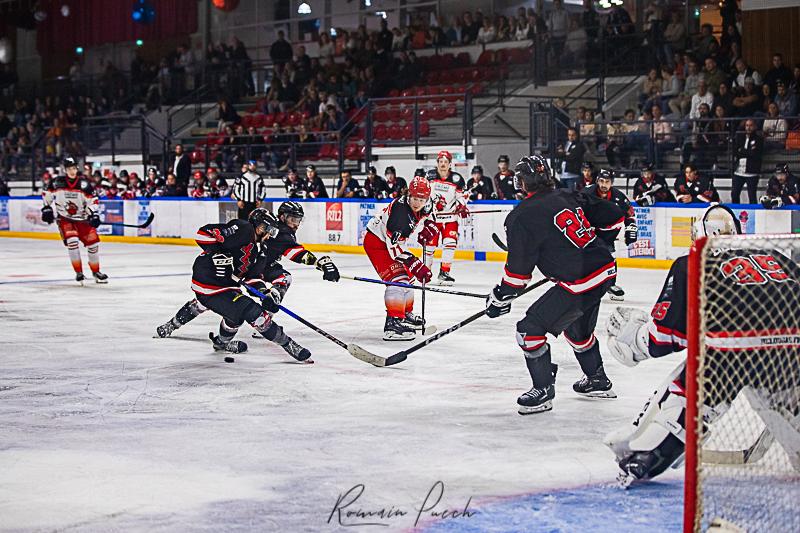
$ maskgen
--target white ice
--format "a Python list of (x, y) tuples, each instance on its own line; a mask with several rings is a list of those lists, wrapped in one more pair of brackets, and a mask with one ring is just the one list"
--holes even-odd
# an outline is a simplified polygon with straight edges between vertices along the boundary
[[(341, 515), (341, 523), (382, 522), (388, 527), (364, 526), (354, 529), (368, 531), (409, 530), (431, 486), (442, 480), (445, 492), (435, 511), (465, 508), (479, 512), (493, 501), (542, 491), (611, 483), (617, 472), (610, 452), (600, 443), (604, 434), (628, 422), (678, 359), (676, 355), (628, 369), (605, 355), (606, 369), (619, 399), (586, 401), (570, 389), (581, 373), (571, 350), (562, 337), (551, 342), (559, 371), (553, 412), (523, 417), (516, 413), (515, 398), (531, 386), (514, 334), (514, 324), (544, 288), (515, 301), (511, 314), (494, 320), (484, 318), (420, 350), (396, 367), (378, 369), (355, 359), (344, 350), (285, 315), (276, 316), (287, 332), (313, 352), (314, 365), (297, 364), (270, 342), (253, 338), (247, 325), (238, 334), (251, 348), (227, 365), (206, 338), (220, 319), (209, 311), (167, 339), (153, 339), (154, 330), (190, 298), (189, 275), (195, 247), (102, 243), (101, 260), (110, 284), (76, 286), (64, 246), (57, 241), (0, 238), (0, 530), (269, 531), (334, 531), (342, 529), (337, 512), (330, 516), (339, 496), (360, 483), (366, 490), (348, 510), (398, 510), (407, 514), (367, 519)], [(380, 341), (384, 315), (381, 286), (344, 280), (336, 284), (323, 281), (318, 270), (289, 263), (294, 279), (284, 305), (347, 342), (355, 341), (385, 356), (408, 345)], [(622, 269), (618, 282), (627, 292), (626, 304), (649, 311), (667, 271)], [(429, 321), (443, 329), (483, 307), (483, 300), (430, 294), (425, 305)], [(501, 263), (455, 262), (456, 289), (485, 293), (500, 279)], [(342, 273), (376, 277), (365, 255), (334, 255)], [(603, 301), (597, 335), (605, 343), (602, 327), (615, 303)], [(618, 509), (598, 508), (597, 513), (636, 512), (635, 504)], [(468, 528), (470, 518), (449, 518), (455, 528)], [(430, 512), (424, 512), (419, 524), (436, 525)], [(679, 527), (681, 517), (675, 514), (672, 529)], [(619, 499), (633, 497), (620, 490)]]

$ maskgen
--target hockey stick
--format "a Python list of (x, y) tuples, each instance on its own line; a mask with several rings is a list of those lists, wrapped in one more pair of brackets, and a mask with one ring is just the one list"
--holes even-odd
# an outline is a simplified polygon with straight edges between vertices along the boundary
[(146, 228), (153, 222), (154, 218), (154, 214), (150, 213), (146, 221), (141, 224), (136, 225), (134, 224), (129, 224), (114, 222), (101, 222), (100, 225), (106, 225), (120, 227), (125, 227), (142, 229)]
[[(371, 353), (361, 347), (353, 346), (358, 350), (347, 349), (356, 358), (379, 367), (391, 366), (406, 360), (409, 354), (414, 352), (448, 334), (478, 319), (486, 314), (485, 308), (448, 328), (406, 349), (385, 358)], [(543, 279), (529, 286), (518, 295), (521, 296), (546, 283), (551, 280)]]
[[(423, 287), (415, 285), (397, 282), (392, 282), (356, 276), (339, 275), (342, 278), (352, 280), (378, 284), (419, 290), (423, 290)], [(471, 297), (484, 299), (489, 295), (485, 294), (481, 294), (443, 289), (432, 287), (425, 287), (424, 291), (436, 292), (446, 294)]]
[[(347, 344), (336, 337), (330, 334), (283, 306), (279, 305), (279, 309), (291, 317), (295, 319), (314, 331), (325, 337), (345, 349), (350, 353), (354, 353), (351, 350), (361, 349), (357, 346), (352, 344)], [(263, 300), (267, 298), (267, 296), (257, 289), (243, 282), (242, 286), (246, 288), (249, 292)]]
[[(499, 210), (478, 210), (469, 212), (470, 215), (475, 214), (501, 213), (510, 213), (510, 210), (503, 210), (497, 209)], [(445, 212), (443, 213), (437, 213), (437, 215), (457, 215), (457, 212)]]
[(492, 239), (495, 244), (504, 251), (508, 251), (508, 247), (496, 233), (492, 233)]
[[(426, 293), (426, 283), (423, 279), (422, 284), (422, 311), (423, 333), (426, 325), (425, 313)], [(423, 255), (423, 262), (426, 255), (426, 244), (423, 243), (422, 245)]]

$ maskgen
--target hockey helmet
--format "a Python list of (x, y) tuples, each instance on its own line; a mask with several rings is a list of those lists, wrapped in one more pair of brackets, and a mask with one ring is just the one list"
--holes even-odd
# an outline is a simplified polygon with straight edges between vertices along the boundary
[(653, 163), (649, 162), (644, 162), (641, 167), (641, 173), (643, 174), (646, 172), (652, 172), (654, 171), (654, 167)]
[(452, 154), (448, 151), (446, 150), (442, 150), (438, 152), (437, 157), (437, 161), (442, 158), (446, 158), (447, 160), (452, 162), (453, 158)]
[(420, 176), (415, 173), (415, 176), (411, 180), (408, 190), (409, 196), (423, 198), (429, 198), (431, 194), (431, 186), (428, 180), (424, 175)]
[(378, 174), (377, 170), (375, 166), (369, 166), (368, 169), (367, 174), (370, 175), (376, 175)]
[(72, 167), (78, 167), (78, 165), (76, 161), (73, 157), (65, 157), (63, 161), (63, 167), (66, 169)]
[(203, 179), (204, 175), (203, 175), (202, 171), (198, 170), (193, 173), (193, 179), (195, 180), (199, 180)]
[(712, 203), (704, 212), (702, 216), (693, 223), (692, 228), (692, 241), (702, 237), (710, 237), (722, 235), (734, 235), (741, 234), (741, 224), (731, 209), (724, 205), (716, 203)]
[(300, 219), (304, 219), (304, 210), (301, 204), (295, 201), (286, 201), (281, 203), (278, 209), (278, 215), (279, 217), (283, 215), (288, 216), (295, 217)]
[(471, 173), (472, 174), (483, 174), (483, 169), (481, 165), (476, 165), (472, 168)]
[(134, 172), (131, 172), (129, 175), (130, 178), (134, 178), (138, 180), (139, 178), (138, 173)]
[(414, 173), (414, 177), (420, 176), (421, 177), (426, 177), (426, 171), (422, 168), (417, 168)]
[(508, 155), (500, 155), (497, 160), (498, 163), (505, 163), (509, 164), (510, 163), (510, 159)]
[(394, 166), (387, 166), (385, 169), (384, 173), (385, 175), (390, 173), (396, 175), (396, 170)]
[(119, 174), (120, 179), (121, 178), (124, 178), (129, 177), (129, 174), (127, 170), (126, 169), (122, 169)]
[(784, 163), (779, 163), (777, 164), (776, 164), (774, 172), (776, 175), (781, 174), (789, 174), (789, 168), (788, 164)]
[(602, 180), (600, 179), (609, 180), (613, 183), (615, 176), (613, 170), (607, 169), (601, 169), (599, 173), (598, 172), (597, 180)]
[(588, 161), (584, 161), (581, 166), (581, 170), (587, 170), (585, 169), (592, 170), (594, 169), (594, 166), (592, 162)]
[(251, 223), (258, 233), (259, 229), (263, 232), (263, 236), (258, 240), (262, 240), (267, 236), (272, 239), (277, 236), (279, 231), (278, 226), (279, 221), (273, 213), (264, 208), (257, 208), (252, 211), (248, 217), (248, 221)]
[(515, 166), (514, 173), (514, 187), (518, 189), (523, 189), (528, 192), (534, 192), (551, 189), (555, 188), (556, 182), (552, 176), (549, 166), (545, 158), (540, 155), (524, 156)]

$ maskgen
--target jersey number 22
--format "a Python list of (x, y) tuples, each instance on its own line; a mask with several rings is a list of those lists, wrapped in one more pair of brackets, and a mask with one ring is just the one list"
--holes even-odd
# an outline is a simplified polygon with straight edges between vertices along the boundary
[(595, 239), (596, 235), (594, 229), (585, 216), (582, 208), (578, 207), (573, 211), (569, 209), (564, 209), (554, 216), (554, 223), (567, 238), (578, 248), (583, 248)]

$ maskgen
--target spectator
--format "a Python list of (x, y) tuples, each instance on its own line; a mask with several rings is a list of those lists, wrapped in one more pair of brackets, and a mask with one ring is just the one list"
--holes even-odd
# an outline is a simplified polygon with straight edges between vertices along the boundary
[(230, 104), (227, 99), (221, 99), (218, 103), (219, 108), (217, 115), (218, 125), (217, 132), (224, 132), (227, 125), (232, 127), (240, 123), (241, 119), (237, 112)]
[(678, 202), (683, 203), (707, 203), (719, 201), (719, 195), (713, 184), (712, 180), (704, 176), (700, 176), (694, 163), (687, 163), (684, 167), (684, 173), (676, 178), (674, 185), (675, 195)]
[(775, 102), (770, 102), (768, 109), (768, 117), (764, 120), (762, 129), (764, 134), (765, 149), (770, 150), (778, 150), (784, 148), (787, 135), (788, 127), (787, 121), (779, 116), (779, 108)]
[(770, 86), (772, 95), (777, 92), (777, 87), (778, 81), (782, 81), (787, 85), (792, 81), (793, 77), (792, 72), (783, 63), (783, 56), (779, 53), (774, 53), (772, 60), (772, 68), (765, 73), (764, 78), (764, 82)]
[[(669, 121), (663, 119), (661, 107), (657, 105), (653, 105), (651, 109), (653, 120), (652, 130), (653, 142), (647, 145), (651, 150), (647, 158), (658, 166), (665, 151), (672, 150), (676, 145), (672, 125)], [(706, 105), (706, 111), (710, 107)]]
[(166, 183), (161, 192), (159, 196), (170, 197), (176, 197), (183, 196), (178, 185), (176, 177), (174, 172), (169, 172), (166, 179)]
[(350, 171), (343, 168), (336, 186), (336, 198), (347, 198), (360, 197), (362, 194), (362, 188), (356, 179), (352, 178)]
[(514, 183), (514, 174), (509, 168), (510, 160), (508, 155), (499, 155), (497, 162), (498, 172), (494, 175), (493, 182), (494, 188), (500, 200), (509, 200), (522, 199), (524, 196), (521, 190), (516, 189)]
[(710, 131), (712, 124), (710, 120), (710, 109), (709, 105), (702, 102), (699, 106), (697, 118), (693, 121), (691, 137), (684, 144), (682, 154), (682, 161), (686, 162), (692, 160), (702, 167), (707, 167), (712, 165), (715, 158), (715, 152), (709, 147), (713, 145), (712, 137)]
[(385, 180), (387, 184), (390, 198), (397, 198), (405, 194), (407, 187), (406, 181), (404, 178), (396, 176), (396, 170), (394, 166), (387, 166), (384, 172)]
[(486, 17), (483, 22), (483, 26), (479, 29), (477, 37), (477, 43), (482, 44), (487, 44), (495, 41), (496, 35), (496, 29), (492, 21), (492, 17)]
[(316, 168), (312, 163), (306, 167), (306, 177), (307, 183), (306, 188), (308, 192), (308, 197), (313, 198), (328, 198), (329, 196), (325, 186), (320, 177), (316, 172)]
[(714, 100), (713, 108), (716, 108), (718, 106), (722, 106), (727, 116), (730, 114), (733, 108), (733, 95), (730, 90), (726, 83), (721, 83), (719, 87), (718, 92)]
[(496, 32), (495, 41), (507, 41), (511, 39), (514, 30), (511, 25), (508, 18), (504, 15), (500, 15), (497, 19), (495, 23)]
[(527, 17), (523, 16), (522, 18), (517, 20), (516, 27), (513, 36), (514, 40), (521, 41), (529, 39), (530, 25)]
[(745, 123), (745, 131), (737, 133), (733, 148), (736, 163), (732, 181), (731, 199), (733, 204), (739, 204), (742, 188), (746, 183), (748, 195), (748, 203), (755, 204), (757, 200), (757, 189), (764, 147), (762, 138), (758, 135), (756, 123), (753, 119), (747, 119)]
[[(682, 20), (679, 10), (673, 10), (670, 14), (670, 21), (667, 25), (664, 31), (664, 53), (671, 63), (674, 52), (684, 49), (687, 35), (686, 28)], [(675, 63), (669, 66), (676, 67)]]
[(292, 60), (293, 54), (291, 44), (286, 41), (284, 32), (279, 29), (276, 41), (271, 45), (269, 54), (273, 63), (277, 68), (278, 72), (282, 72), (284, 65)]
[[(760, 87), (761, 91), (759, 100), (756, 106), (756, 110), (751, 113), (755, 116), (767, 116), (769, 104), (774, 102), (774, 98), (770, 92), (770, 87), (768, 84), (764, 84)], [(756, 88), (756, 92), (758, 92), (758, 88)]]
[(694, 48), (695, 55), (700, 61), (704, 61), (708, 58), (715, 57), (719, 49), (719, 43), (713, 34), (713, 26), (709, 23), (701, 25), (701, 32), (697, 39)]
[(721, 58), (721, 68), (727, 72), (736, 73), (736, 62), (742, 58), (741, 47), (736, 42), (732, 42), (729, 55), (725, 58), (726, 57)]
[(797, 205), (800, 201), (800, 185), (796, 177), (792, 176), (789, 172), (788, 165), (784, 163), (780, 163), (776, 165), (774, 176), (770, 177), (765, 195), (760, 198), (760, 202), (766, 209), (779, 208), (785, 205)]
[(463, 14), (462, 19), (463, 22), (462, 27), (462, 44), (466, 45), (474, 43), (477, 39), (481, 25), (473, 19), (472, 14), (468, 11)]
[(549, 47), (555, 61), (558, 61), (562, 55), (569, 28), (569, 14), (563, 7), (563, 0), (553, 0), (553, 8), (548, 13), (546, 23), (548, 30)]
[(590, 162), (586, 161), (581, 164), (581, 179), (577, 182), (576, 186), (576, 190), (580, 191), (593, 185), (596, 181), (596, 175), (594, 172), (594, 165)]
[(393, 36), (392, 32), (388, 29), (388, 23), (386, 19), (381, 19), (380, 24), (380, 30), (378, 33), (378, 39), (379, 49), (391, 50), (392, 48)]
[(787, 86), (784, 82), (780, 81), (777, 84), (777, 93), (774, 99), (774, 102), (778, 108), (780, 116), (785, 117), (793, 117), (797, 115), (798, 109), (798, 97), (788, 90)]
[(796, 96), (800, 97), (800, 64), (796, 64), (793, 70), (793, 77), (790, 84), (789, 88)]
[(469, 200), (485, 200), (495, 197), (491, 179), (484, 175), (482, 166), (477, 165), (472, 168), (470, 177), (466, 185), (466, 191), (469, 195)]
[(705, 78), (699, 71), (698, 64), (694, 61), (688, 62), (688, 73), (686, 77), (683, 90), (679, 96), (669, 101), (669, 109), (681, 117), (685, 117), (690, 112), (693, 97), (697, 92), (700, 80)]
[(600, 17), (598, 13), (595, 9), (593, 0), (583, 0), (583, 10), (581, 14), (581, 22), (582, 26), (586, 32), (590, 44), (594, 42), (598, 37), (600, 29)]
[(333, 57), (335, 53), (335, 46), (327, 32), (321, 32), (319, 38), (319, 52), (318, 52), (320, 60), (324, 60), (330, 57)]
[(704, 78), (707, 84), (708, 89), (712, 94), (716, 94), (721, 83), (727, 81), (727, 76), (718, 67), (716, 60), (711, 57), (705, 59), (705, 67)]
[[(760, 109), (760, 102), (762, 101), (762, 97), (757, 90), (754, 81), (750, 78), (746, 78), (743, 93), (733, 99), (733, 106), (735, 114), (739, 116), (751, 116)], [(770, 86), (765, 83), (766, 88)]]
[(388, 185), (381, 176), (377, 173), (377, 169), (373, 166), (369, 166), (363, 189), (363, 197), (368, 198), (381, 199), (389, 197), (390, 190)]
[(579, 137), (585, 141), (583, 142), (596, 142), (597, 132), (597, 125), (594, 121), (594, 113), (588, 110), (583, 106), (578, 106), (576, 113), (575, 127), (579, 129)]
[(714, 95), (707, 90), (707, 84), (704, 79), (699, 82), (697, 93), (692, 97), (691, 104), (691, 109), (689, 115), (689, 119), (695, 119), (699, 117), (699, 108), (700, 104), (706, 104), (709, 108), (713, 105), (714, 99)]
[(571, 127), (567, 129), (567, 142), (563, 145), (559, 145), (556, 151), (557, 157), (562, 160), (561, 167), (561, 187), (567, 189), (574, 190), (577, 181), (580, 173), (581, 166), (584, 160), (586, 149), (582, 142), (578, 141), (578, 133), (575, 128)]
[(580, 27), (577, 17), (570, 17), (569, 30), (566, 39), (565, 48), (565, 52), (562, 58), (563, 62), (567, 65), (582, 66), (586, 57), (588, 42), (588, 36), (584, 28)]
[(733, 91), (744, 90), (744, 83), (746, 78), (752, 78), (756, 86), (762, 86), (762, 80), (760, 74), (754, 69), (748, 65), (741, 58), (736, 61), (735, 66), (736, 72), (731, 82)]
[(185, 192), (186, 191), (191, 173), (191, 168), (192, 164), (188, 155), (183, 150), (183, 146), (180, 144), (176, 144), (174, 148), (174, 155), (169, 168), (171, 168), (176, 177), (178, 185)]
[(726, 110), (720, 104), (714, 107), (714, 116), (707, 134), (709, 143), (709, 151), (714, 153), (715, 157), (722, 153), (727, 151), (731, 126), (730, 122), (727, 118), (729, 115)]

